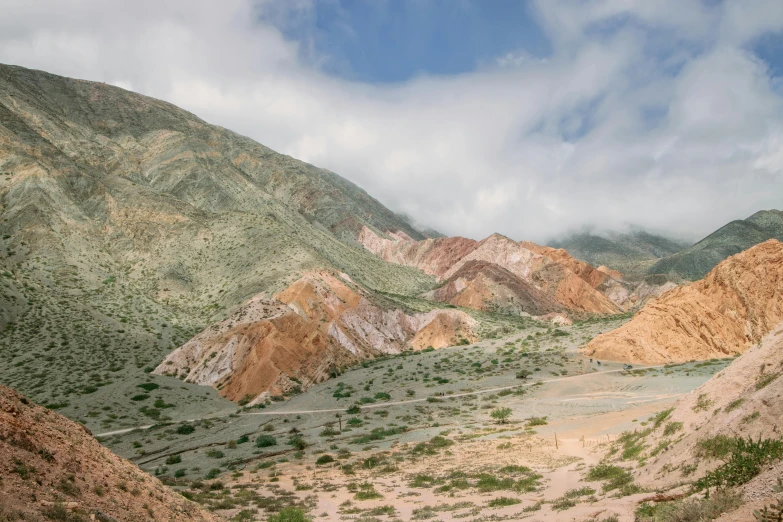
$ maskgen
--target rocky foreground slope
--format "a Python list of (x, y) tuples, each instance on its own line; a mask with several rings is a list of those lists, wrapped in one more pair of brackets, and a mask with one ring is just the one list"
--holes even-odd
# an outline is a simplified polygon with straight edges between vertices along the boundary
[(758, 341), (783, 319), (783, 243), (773, 239), (755, 246), (720, 263), (703, 280), (671, 290), (645, 306), (630, 322), (615, 330), (598, 336), (583, 349), (583, 353), (593, 358), (640, 363), (655, 364), (725, 357), (739, 354)]
[[(751, 437), (755, 440), (781, 437), (783, 410), (783, 324), (779, 324), (769, 334), (708, 381), (678, 401), (669, 415), (652, 431), (646, 442), (651, 448), (666, 445), (666, 451), (657, 456), (637, 472), (640, 482), (648, 487), (665, 488), (677, 484), (685, 478), (696, 479), (720, 465), (721, 461), (700, 442), (718, 437)], [(666, 425), (682, 427), (678, 429), (666, 429)], [(693, 465), (695, 469), (686, 469)]]
[(216, 521), (220, 519), (166, 487), (157, 479), (106, 449), (89, 434), (84, 427), (32, 402), (9, 388), (0, 385), (0, 520), (7, 520), (131, 521), (148, 520), (185, 521)]
[(230, 400), (254, 403), (271, 395), (279, 395), (295, 388), (304, 389), (333, 375), (349, 364), (377, 355), (399, 353), (406, 349), (437, 348), (476, 341), (476, 320), (460, 310), (436, 309), (423, 313), (409, 314), (399, 308), (382, 308), (373, 303), (367, 292), (357, 285), (346, 275), (322, 271), (307, 274), (271, 299), (259, 296), (249, 301), (224, 321), (211, 326), (172, 353), (156, 368), (155, 372), (174, 376), (199, 384), (214, 386)]

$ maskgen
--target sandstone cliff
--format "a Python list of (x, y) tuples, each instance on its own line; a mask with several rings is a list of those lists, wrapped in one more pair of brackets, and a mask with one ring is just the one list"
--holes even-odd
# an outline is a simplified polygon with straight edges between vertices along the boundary
[(595, 358), (652, 364), (724, 357), (740, 354), (761, 338), (783, 319), (783, 243), (773, 239), (755, 246), (720, 263), (702, 280), (687, 286), (678, 287), (650, 302), (628, 323), (620, 328), (597, 337), (584, 348), (584, 354)]
[(166, 487), (158, 480), (103, 447), (82, 426), (32, 402), (10, 389), (0, 385), (0, 504), (0, 518), (8, 520), (86, 520), (90, 515), (95, 520), (135, 521), (142, 520), (191, 521), (216, 521), (220, 519)]

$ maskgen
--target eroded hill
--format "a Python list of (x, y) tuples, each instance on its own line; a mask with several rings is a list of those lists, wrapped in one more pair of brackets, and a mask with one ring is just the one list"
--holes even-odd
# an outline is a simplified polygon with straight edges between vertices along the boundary
[(720, 263), (701, 281), (673, 289), (648, 304), (629, 322), (616, 330), (599, 335), (583, 349), (583, 353), (593, 358), (653, 364), (726, 357), (739, 354), (758, 341), (783, 319), (783, 243), (773, 239), (755, 246)]

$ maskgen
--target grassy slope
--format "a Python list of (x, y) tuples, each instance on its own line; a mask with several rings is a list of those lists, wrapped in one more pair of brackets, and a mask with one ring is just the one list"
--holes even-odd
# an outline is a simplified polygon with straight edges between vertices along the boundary
[(772, 238), (783, 240), (783, 212), (776, 210), (760, 211), (746, 219), (733, 221), (727, 224), (687, 249), (662, 259), (649, 269), (649, 274), (671, 274), (689, 280), (699, 280), (716, 265), (723, 260), (752, 246)]
[(594, 266), (604, 265), (630, 275), (640, 275), (645, 273), (646, 269), (658, 259), (676, 253), (687, 246), (671, 239), (641, 231), (635, 231), (627, 234), (611, 234), (607, 236), (601, 236), (588, 233), (574, 234), (562, 240), (551, 242), (550, 246), (566, 249), (573, 257), (586, 261)]

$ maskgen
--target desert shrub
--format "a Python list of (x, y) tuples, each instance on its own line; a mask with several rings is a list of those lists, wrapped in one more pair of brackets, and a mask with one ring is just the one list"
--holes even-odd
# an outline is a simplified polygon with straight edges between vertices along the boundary
[(510, 497), (504, 497), (502, 496), (491, 500), (486, 504), (490, 507), (501, 507), (519, 504), (521, 502), (519, 499)]
[(697, 399), (696, 404), (692, 407), (693, 411), (706, 411), (711, 405), (713, 401), (708, 398), (706, 394), (700, 394)]
[(526, 426), (530, 427), (537, 426), (546, 425), (548, 424), (546, 415), (543, 417), (530, 417), (527, 421)]
[(633, 477), (630, 472), (623, 468), (618, 466), (604, 463), (599, 463), (589, 469), (585, 480), (592, 481), (600, 481), (604, 482), (603, 487), (604, 493), (612, 490), (619, 489), (622, 494), (631, 494), (639, 491), (639, 488), (633, 484)]
[(304, 450), (308, 445), (307, 443), (301, 435), (295, 435), (290, 437), (287, 443), (289, 445), (300, 451)]
[(159, 384), (148, 382), (150, 383), (143, 383), (136, 386), (140, 388), (141, 388), (148, 392), (151, 391), (155, 390), (159, 388)]
[(181, 435), (185, 435), (193, 433), (195, 431), (195, 427), (189, 424), (182, 424), (176, 429), (176, 433)]
[(268, 447), (277, 445), (277, 442), (274, 436), (265, 434), (262, 434), (255, 439), (255, 446), (261, 448)]
[(511, 409), (506, 407), (497, 408), (492, 410), (489, 416), (496, 420), (501, 424), (505, 424), (508, 420), (512, 413)]
[(736, 445), (736, 439), (725, 435), (720, 434), (713, 437), (699, 440), (696, 444), (694, 455), (699, 458), (720, 459), (724, 459), (732, 452)]
[(324, 455), (319, 456), (315, 463), (318, 465), (322, 465), (331, 463), (335, 461), (334, 457), (328, 454), (324, 454)]
[(746, 439), (737, 437), (735, 441), (729, 460), (718, 468), (708, 473), (694, 484), (694, 488), (698, 490), (713, 487), (721, 488), (738, 486), (744, 484), (759, 474), (763, 466), (769, 463), (783, 458), (783, 439), (759, 439), (755, 441), (750, 437)]
[(166, 462), (165, 460), (166, 465), (171, 465), (181, 463), (181, 456), (179, 455), (171, 455), (167, 457)]
[(297, 507), (290, 506), (292, 507), (287, 507), (280, 510), (278, 514), (271, 516), (268, 520), (268, 522), (310, 522), (311, 518), (307, 516), (305, 511)]
[(674, 434), (683, 428), (683, 422), (669, 422), (664, 429), (663, 436), (670, 436)]

